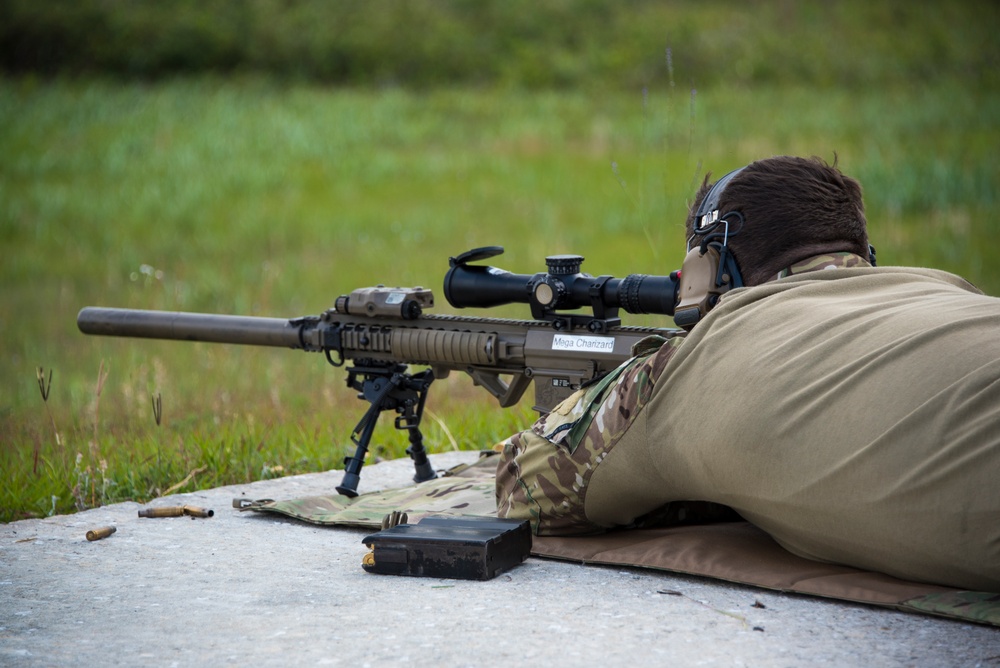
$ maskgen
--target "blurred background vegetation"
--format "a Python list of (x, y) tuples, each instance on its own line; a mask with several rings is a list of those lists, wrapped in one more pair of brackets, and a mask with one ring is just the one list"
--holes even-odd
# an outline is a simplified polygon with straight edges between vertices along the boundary
[[(0, 521), (65, 512), (125, 499), (145, 500), (162, 493), (339, 467), (364, 406), (320, 357), (290, 351), (85, 337), (75, 329), (76, 312), (88, 305), (283, 316), (319, 313), (341, 293), (379, 283), (429, 286), (437, 290), (437, 312), (452, 312), (439, 290), (449, 257), (476, 246), (500, 244), (508, 250), (493, 263), (521, 274), (542, 270), (546, 254), (580, 253), (593, 274), (666, 273), (680, 265), (687, 200), (706, 171), (721, 174), (754, 159), (782, 153), (821, 156), (863, 181), (871, 233), (882, 264), (929, 265), (962, 274), (991, 294), (1000, 294), (1000, 226), (995, 222), (1000, 166), (1000, 9), (995, 2), (905, 3), (891, 0), (715, 1), (685, 2), (567, 0), (319, 2), (306, 0), (0, 1), (0, 358)], [(531, 421), (530, 402), (502, 411), (464, 377), (437, 381), (430, 394), (425, 433), (431, 450), (486, 447)], [(374, 455), (401, 457), (406, 438), (380, 425)], [(524, 318), (526, 309), (510, 305), (488, 314)], [(157, 424), (151, 405), (161, 397), (164, 418)], [(629, 324), (670, 324), (661, 318), (641, 317)]]
[(997, 8), (995, 2), (806, 1), (724, 0), (689, 2), (678, 0), (378, 0), (374, 2), (354, 0), (172, 0), (161, 2), (126, 0), (3, 0), (0, 4), (0, 62), (6, 71), (51, 74), (95, 74), (147, 79), (209, 71), (225, 74), (256, 72), (298, 80), (366, 86), (401, 85), (411, 87), (509, 85), (534, 88), (597, 88), (637, 89), (660, 76), (664, 48), (671, 47), (680, 85), (688, 86), (803, 83), (812, 86), (878, 86), (907, 80), (916, 85), (958, 76), (974, 85), (995, 85), (1000, 71), (996, 48)]

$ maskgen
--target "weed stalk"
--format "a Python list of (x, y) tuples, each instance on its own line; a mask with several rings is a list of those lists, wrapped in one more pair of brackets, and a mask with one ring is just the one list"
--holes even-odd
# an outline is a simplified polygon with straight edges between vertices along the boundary
[[(55, 421), (48, 403), (48, 398), (50, 393), (53, 373), (51, 368), (46, 379), (43, 366), (36, 367), (36, 377), (45, 408), (51, 423), (57, 448), (61, 448), (61, 439)], [(40, 453), (40, 443), (36, 443), (33, 455), (33, 475), (37, 475), (37, 470)]]
[(108, 372), (104, 367), (104, 360), (102, 359), (100, 363), (99, 368), (95, 391), (95, 410), (93, 430), (93, 440), (91, 444), (91, 459), (96, 461), (98, 453), (98, 440), (99, 418), (100, 399), (104, 384), (108, 376)]
[(161, 426), (162, 414), (162, 398), (159, 392), (155, 396), (151, 396), (151, 401), (154, 419), (157, 426)]

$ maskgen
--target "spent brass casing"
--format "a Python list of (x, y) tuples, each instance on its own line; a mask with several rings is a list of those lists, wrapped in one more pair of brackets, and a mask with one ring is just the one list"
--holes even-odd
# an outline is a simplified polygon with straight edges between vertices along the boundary
[(91, 530), (86, 533), (86, 539), (89, 541), (96, 541), (110, 536), (116, 532), (116, 527), (112, 526), (107, 526), (95, 530)]
[(138, 512), (139, 517), (153, 518), (189, 516), (194, 517), (206, 518), (214, 516), (214, 511), (194, 506), (187, 505), (183, 506), (175, 506), (143, 509)]
[(214, 516), (214, 511), (210, 509), (206, 509), (188, 505), (182, 506), (182, 509), (184, 514), (189, 516), (196, 517), (206, 518)]
[(183, 507), (177, 506), (172, 507), (148, 508), (138, 511), (138, 516), (148, 518), (177, 517), (185, 515)]

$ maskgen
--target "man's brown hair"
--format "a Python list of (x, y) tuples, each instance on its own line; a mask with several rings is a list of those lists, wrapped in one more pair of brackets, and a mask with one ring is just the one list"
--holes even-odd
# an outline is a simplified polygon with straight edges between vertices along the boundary
[[(868, 240), (861, 185), (856, 180), (841, 173), (835, 163), (830, 165), (818, 158), (779, 156), (749, 163), (726, 187), (719, 203), (720, 216), (730, 211), (739, 211), (746, 219), (741, 230), (735, 216), (730, 221), (732, 231), (728, 242), (738, 264), (746, 285), (757, 285), (771, 279), (780, 271), (797, 262), (818, 254), (847, 251), (868, 259)], [(707, 175), (689, 212), (686, 225), (688, 238), (692, 235), (694, 214), (711, 187)]]

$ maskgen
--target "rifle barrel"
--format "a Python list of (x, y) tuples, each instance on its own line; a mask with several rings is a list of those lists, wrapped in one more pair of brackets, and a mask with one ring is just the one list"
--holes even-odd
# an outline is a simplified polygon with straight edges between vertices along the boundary
[(87, 334), (112, 336), (223, 343), (292, 348), (302, 348), (298, 326), (290, 323), (288, 319), (259, 317), (94, 307), (86, 307), (80, 311), (77, 321), (80, 331)]

